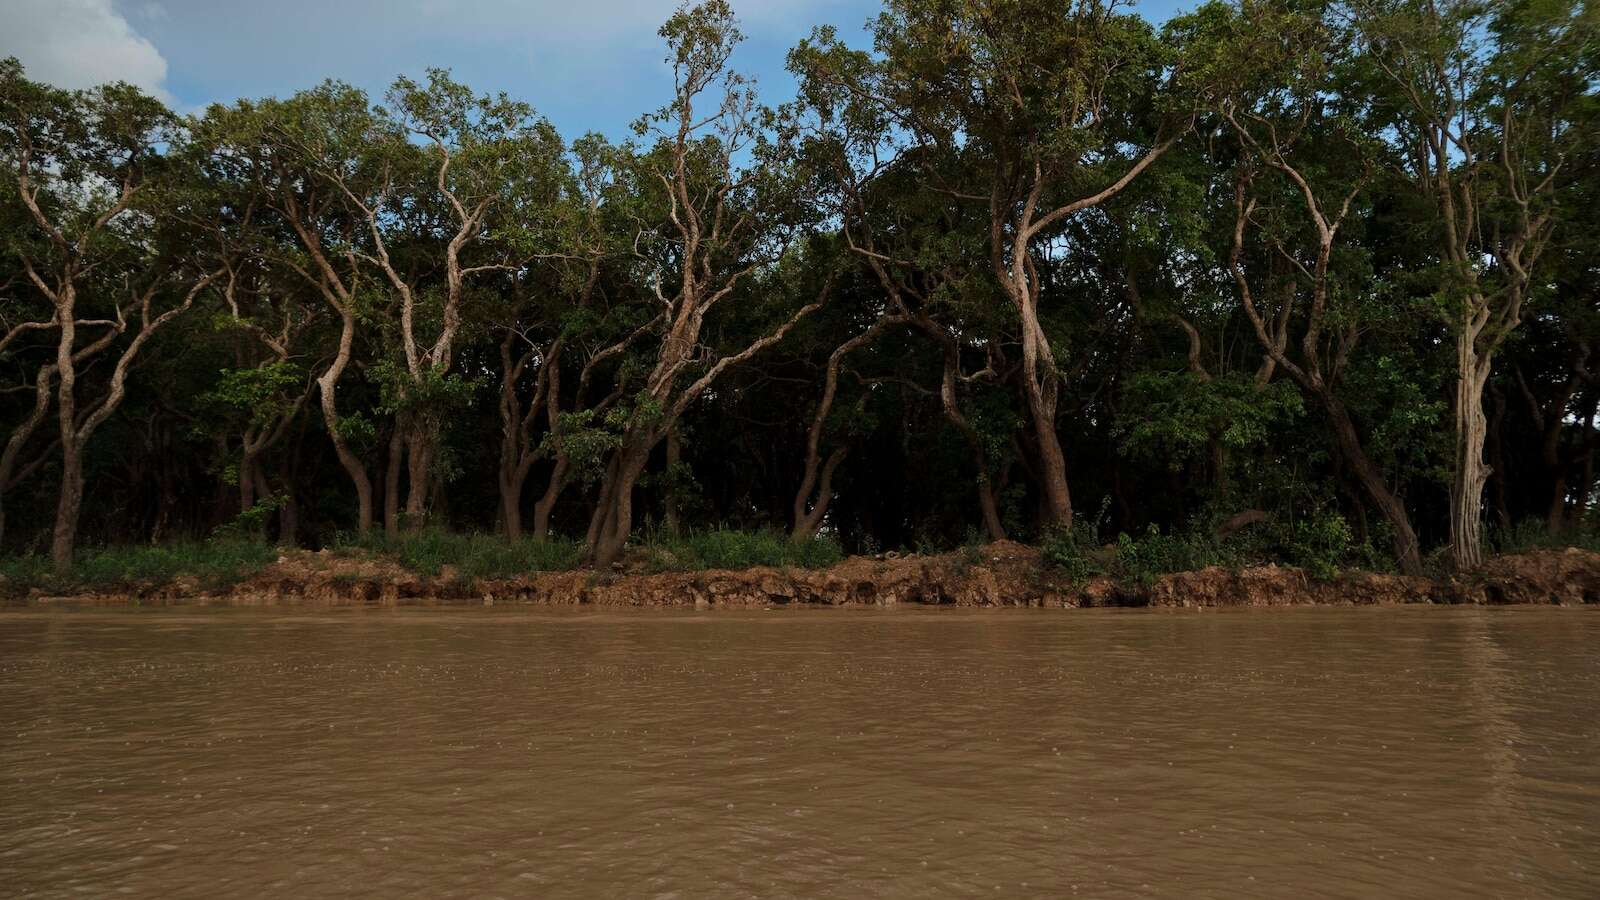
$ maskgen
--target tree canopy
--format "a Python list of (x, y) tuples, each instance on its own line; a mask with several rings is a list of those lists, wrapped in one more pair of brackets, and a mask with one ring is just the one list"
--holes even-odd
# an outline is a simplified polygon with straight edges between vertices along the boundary
[(441, 68), (398, 79), (382, 98), (341, 83), (179, 115), (126, 83), (68, 92), (32, 80), (14, 58), (0, 63), (0, 551), (47, 552), (67, 568), (79, 542), (141, 542), (241, 528), (288, 545), (325, 546), (341, 534), (443, 527), (539, 541), (558, 533), (583, 540), (585, 562), (611, 565), (642, 528), (771, 528), (856, 551), (949, 546), (979, 538), (1113, 540), (1119, 532), (1251, 541), (1262, 555), (1286, 559), (1333, 534), (1342, 561), (1420, 572), (1429, 553), (1465, 567), (1526, 523), (1552, 535), (1595, 527), (1600, 361), (1600, 239), (1586, 218), (1600, 194), (1600, 10), (1586, 0), (1213, 0), (1159, 27), (1105, 0), (887, 0), (861, 41), (820, 27), (788, 54), (797, 95), (768, 103), (734, 65), (742, 33), (725, 0), (682, 6), (661, 28), (670, 101), (640, 117), (629, 140), (562, 135), (527, 102), (463, 85)]

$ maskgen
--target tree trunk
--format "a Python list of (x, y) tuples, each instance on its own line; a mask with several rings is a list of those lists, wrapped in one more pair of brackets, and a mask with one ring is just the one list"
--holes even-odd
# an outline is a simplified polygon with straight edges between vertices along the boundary
[(524, 481), (514, 467), (508, 472), (503, 462), (499, 476), (500, 512), (501, 533), (510, 541), (519, 541), (522, 536), (522, 525), (520, 504)]
[(1419, 544), (1404, 505), (1389, 488), (1382, 473), (1366, 454), (1348, 411), (1338, 399), (1328, 394), (1323, 394), (1319, 397), (1328, 416), (1339, 450), (1365, 492), (1392, 529), (1394, 553), (1400, 568), (1405, 575), (1422, 575), (1422, 567)]
[(83, 491), (83, 480), (81, 452), (75, 440), (63, 440), (62, 457), (62, 469), (57, 508), (53, 530), (51, 556), (56, 573), (65, 574), (71, 571), (75, 553), (75, 542), (80, 515)]
[(1005, 540), (1007, 536), (1000, 517), (995, 485), (986, 477), (981, 477), (976, 485), (985, 531), (991, 541)]
[[(1022, 378), (1025, 396), (1034, 426), (1040, 484), (1042, 490), (1048, 526), (1071, 528), (1073, 514), (1064, 453), (1056, 429), (1058, 386), (1052, 351), (1037, 317), (1036, 300), (1019, 263), (1014, 263), (1014, 300), (1021, 314), (1023, 355)], [(1026, 254), (1026, 244), (1018, 249)]]
[(400, 526), (400, 477), (404, 461), (404, 440), (401, 421), (397, 418), (394, 431), (390, 439), (388, 457), (385, 473), (384, 523), (386, 537), (392, 540), (398, 537)]
[(541, 542), (548, 539), (550, 532), (550, 521), (553, 510), (566, 484), (569, 465), (569, 459), (566, 454), (558, 451), (545, 492), (535, 504), (534, 513), (534, 539)]
[(667, 474), (665, 495), (663, 499), (664, 513), (664, 525), (667, 533), (674, 538), (680, 537), (681, 527), (679, 518), (678, 499), (676, 495), (676, 471), (681, 462), (681, 442), (676, 424), (668, 428), (666, 438), (666, 456)]
[(60, 333), (56, 357), (58, 418), (62, 453), (62, 469), (57, 511), (53, 529), (51, 557), (54, 569), (61, 574), (69, 572), (73, 564), (76, 532), (81, 508), (82, 490), (82, 446), (79, 441), (75, 389), (76, 374), (75, 345), (75, 288), (69, 283), (59, 293), (56, 312)]
[(318, 380), (321, 411), (339, 462), (355, 486), (358, 504), (357, 529), (359, 535), (364, 536), (371, 531), (373, 517), (372, 486), (364, 465), (348, 444), (339, 429), (341, 420), (337, 411), (336, 398), (337, 384), (351, 356), (355, 326), (354, 315), (345, 308), (342, 312), (343, 322), (339, 348), (334, 361)]
[(595, 521), (591, 523), (590, 562), (597, 568), (610, 566), (619, 559), (631, 532), (633, 490), (644, 468), (654, 441), (648, 439), (639, 442), (618, 457), (609, 491), (603, 493), (603, 502), (596, 507)]
[(405, 509), (407, 531), (417, 531), (427, 524), (430, 492), (434, 487), (432, 475), (432, 460), (434, 453), (432, 437), (426, 424), (414, 422), (406, 441), (406, 450), (408, 467), (407, 484), (407, 497)]
[(1483, 457), (1488, 426), (1482, 401), (1490, 360), (1477, 354), (1475, 330), (1463, 328), (1457, 334), (1457, 378), (1455, 402), (1455, 442), (1450, 501), (1450, 531), (1451, 551), (1456, 567), (1461, 570), (1473, 569), (1482, 563), (1482, 496), (1488, 473)]
[[(825, 519), (833, 497), (832, 481), (835, 471), (848, 454), (848, 447), (839, 447), (832, 451), (817, 473), (813, 467), (814, 460), (808, 459), (808, 471), (802, 483), (801, 492), (796, 495), (794, 502), (791, 540), (796, 543), (805, 543), (816, 537)], [(816, 489), (815, 499), (808, 511), (806, 507), (807, 495), (811, 493), (814, 485)]]
[(256, 464), (255, 456), (246, 454), (241, 456), (236, 475), (240, 515), (247, 513), (254, 505), (256, 498), (255, 490), (256, 482), (254, 471)]

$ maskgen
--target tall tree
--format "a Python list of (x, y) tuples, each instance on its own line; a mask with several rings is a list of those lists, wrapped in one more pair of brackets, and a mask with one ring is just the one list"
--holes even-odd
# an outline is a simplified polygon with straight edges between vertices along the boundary
[[(175, 120), (159, 101), (124, 83), (68, 93), (28, 81), (14, 59), (0, 63), (0, 126), (16, 193), (29, 215), (29, 230), (13, 244), (29, 281), (48, 301), (54, 313), (48, 326), (57, 336), (54, 362), (38, 376), (42, 384), (54, 378), (62, 474), (51, 544), (52, 561), (59, 572), (72, 565), (84, 491), (83, 457), (90, 438), (125, 400), (129, 374), (148, 340), (180, 314), (221, 274), (214, 256), (180, 252), (184, 246), (167, 211), (182, 203), (208, 200), (185, 195), (184, 171), (161, 154), (161, 148), (177, 139)], [(96, 398), (80, 406), (78, 379), (80, 364), (116, 344), (117, 348), (107, 388)], [(132, 326), (130, 340), (117, 344)]]
[(599, 498), (586, 539), (586, 557), (596, 565), (609, 565), (622, 552), (632, 528), (632, 494), (653, 450), (687, 410), (729, 367), (745, 361), (782, 339), (797, 321), (821, 306), (821, 297), (806, 304), (734, 352), (714, 358), (702, 357), (701, 336), (708, 314), (739, 291), (753, 275), (783, 259), (803, 231), (803, 205), (795, 201), (800, 186), (788, 168), (792, 136), (770, 128), (772, 115), (758, 106), (752, 85), (727, 67), (733, 50), (743, 37), (725, 0), (681, 7), (659, 31), (667, 43), (674, 82), (674, 98), (665, 108), (641, 121), (638, 131), (655, 136), (656, 145), (637, 159), (639, 184), (650, 190), (657, 217), (640, 235), (646, 279), (663, 312), (655, 362), (620, 426), (617, 447), (609, 456)]
[(1438, 300), (1454, 332), (1455, 386), (1453, 402), (1455, 446), (1451, 470), (1450, 543), (1456, 565), (1467, 569), (1482, 562), (1482, 494), (1490, 471), (1483, 457), (1488, 428), (1483, 399), (1497, 352), (1521, 322), (1524, 306), (1558, 218), (1554, 211), (1563, 164), (1576, 145), (1591, 138), (1575, 118), (1591, 100), (1597, 12), (1585, 3), (1485, 3), (1467, 0), (1355, 0), (1351, 17), (1386, 90), (1374, 92), (1377, 130), (1394, 138), (1398, 170), (1434, 207), (1430, 230), (1438, 249)]

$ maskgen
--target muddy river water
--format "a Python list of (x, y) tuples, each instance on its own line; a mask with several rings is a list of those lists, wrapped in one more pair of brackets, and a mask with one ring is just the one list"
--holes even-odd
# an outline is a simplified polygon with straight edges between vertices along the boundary
[(0, 613), (0, 896), (181, 897), (951, 896), (1600, 897), (1600, 609), (1338, 609), (1226, 612), (754, 611), (736, 614), (459, 611), (20, 611)]

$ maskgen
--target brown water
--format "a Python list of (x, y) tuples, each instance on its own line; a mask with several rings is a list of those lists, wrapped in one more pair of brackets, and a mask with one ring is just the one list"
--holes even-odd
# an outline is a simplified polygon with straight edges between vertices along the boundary
[(1324, 609), (1217, 613), (809, 611), (650, 615), (465, 612), (21, 612), (0, 614), (0, 896), (289, 897), (831, 896), (1600, 897), (1600, 609), (1515, 609)]

